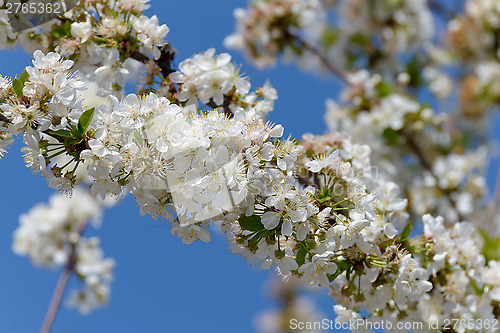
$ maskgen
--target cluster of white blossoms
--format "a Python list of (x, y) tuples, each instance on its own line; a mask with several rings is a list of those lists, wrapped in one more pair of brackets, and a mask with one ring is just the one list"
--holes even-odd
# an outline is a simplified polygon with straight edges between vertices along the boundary
[(102, 250), (99, 246), (99, 238), (95, 237), (86, 238), (82, 236), (89, 223), (95, 228), (99, 227), (103, 205), (112, 202), (103, 202), (96, 199), (86, 191), (78, 188), (73, 191), (73, 196), (57, 195), (52, 196), (48, 204), (38, 204), (27, 213), (20, 217), (20, 226), (14, 231), (13, 252), (22, 256), (28, 256), (36, 266), (55, 269), (66, 265), (66, 269), (73, 270), (83, 283), (82, 289), (73, 290), (68, 300), (68, 305), (75, 307), (83, 314), (87, 313), (96, 308), (105, 305), (109, 302), (110, 290), (110, 284), (113, 278), (112, 271), (116, 263), (110, 258), (105, 258)]
[[(410, 190), (409, 196), (413, 202), (413, 209), (420, 214), (438, 209), (439, 213), (452, 221), (458, 220), (460, 215), (472, 220), (472, 216), (479, 216), (478, 207), (476, 203), (480, 198), (484, 197), (486, 190), (486, 180), (483, 175), (487, 158), (487, 149), (483, 147), (475, 151), (468, 152), (464, 154), (457, 154), (451, 153), (446, 156), (440, 156), (435, 159), (432, 167), (432, 171), (425, 172), (421, 179), (416, 180)], [(451, 201), (440, 193), (440, 191), (453, 189)]]
[[(63, 18), (47, 24), (47, 32), (21, 32), (7, 42), (36, 41), (44, 50), (35, 50), (33, 64), (15, 80), (0, 79), (0, 158), (16, 136), (23, 136), (25, 165), (45, 177), (49, 186), (74, 195), (79, 200), (57, 197), (50, 206), (40, 206), (23, 219), (15, 240), (16, 253), (28, 254), (36, 264), (51, 266), (65, 264), (85, 279), (85, 288), (72, 294), (68, 303), (86, 312), (107, 300), (113, 262), (104, 258), (97, 238), (84, 239), (80, 235), (87, 221), (96, 216), (100, 204), (93, 198), (133, 193), (142, 215), (167, 219), (183, 242), (211, 241), (207, 227), (218, 220), (232, 250), (267, 270), (273, 266), (284, 279), (295, 279), (307, 285), (325, 287), (339, 304), (334, 307), (339, 321), (360, 318), (367, 312), (371, 321), (438, 323), (443, 330), (444, 319), (491, 320), (499, 310), (498, 262), (483, 255), (477, 224), (488, 216), (482, 201), (486, 192), (484, 173), (485, 151), (465, 133), (449, 130), (448, 118), (415, 100), (420, 84), (419, 59), (405, 63), (405, 70), (392, 66), (402, 53), (419, 48), (432, 37), (433, 24), (425, 1), (363, 1), (267, 0), (253, 1), (250, 10), (237, 10), (238, 32), (226, 40), (228, 44), (245, 49), (258, 66), (271, 64), (280, 52), (297, 55), (304, 61), (336, 71), (329, 63), (341, 43), (350, 46), (338, 60), (350, 65), (384, 70), (384, 76), (362, 70), (340, 75), (348, 86), (342, 95), (344, 105), (328, 102), (327, 122), (333, 132), (322, 136), (306, 135), (300, 141), (282, 138), (284, 127), (265, 122), (264, 117), (271, 111), (278, 93), (268, 84), (250, 93), (250, 84), (227, 54), (216, 54), (213, 48), (181, 62), (177, 72), (170, 65), (174, 52), (162, 43), (169, 29), (155, 18), (141, 15), (148, 1), (87, 1), (82, 1)], [(126, 78), (139, 69), (151, 76), (139, 94), (119, 95)], [(446, 81), (425, 73), (435, 95), (450, 93)], [(339, 5), (339, 28), (327, 27), (325, 9)], [(83, 194), (73, 188), (83, 173), (90, 184), (90, 193)], [(419, 224), (421, 215), (424, 225), (423, 237), (410, 238), (411, 224)], [(106, 98), (96, 98), (95, 92), (109, 92)], [(492, 78), (479, 71), (485, 82)], [(78, 200), (89, 203), (72, 205)]]
[(0, 49), (13, 47), (19, 45), (31, 53), (40, 48), (43, 52), (56, 51), (63, 56), (75, 61), (75, 66), (86, 79), (98, 83), (103, 90), (102, 94), (114, 93), (125, 85), (125, 81), (136, 77), (138, 68), (145, 57), (151, 54), (157, 60), (161, 55), (160, 48), (166, 43), (165, 38), (169, 31), (167, 25), (160, 25), (157, 16), (148, 17), (142, 14), (149, 6), (146, 0), (120, 0), (104, 1), (82, 0), (75, 7), (68, 11), (61, 17), (48, 22), (40, 26), (14, 33), (8, 23), (6, 14), (2, 11), (0, 21)]
[(328, 100), (325, 119), (331, 131), (340, 131), (356, 142), (369, 143), (373, 152), (372, 157), (374, 165), (404, 187), (404, 192), (408, 193), (411, 204), (410, 210), (419, 215), (431, 212), (437, 215), (443, 215), (451, 223), (462, 218), (472, 218), (480, 211), (481, 199), (486, 195), (486, 181), (484, 177), (484, 171), (487, 159), (487, 149), (483, 147), (459, 153), (453, 153), (455, 142), (460, 140), (443, 129), (449, 121), (445, 115), (436, 113), (431, 109), (423, 105), (384, 82), (379, 75), (371, 75), (365, 70), (361, 70), (346, 76), (349, 85), (342, 95), (345, 104), (341, 105), (332, 100)]
[(283, 127), (266, 124), (251, 112), (237, 111), (234, 117), (230, 118), (215, 111), (199, 114), (193, 114), (175, 104), (170, 104), (166, 98), (151, 94), (141, 97), (129, 95), (122, 101), (114, 100), (112, 105), (98, 107), (90, 127), (95, 127), (95, 134), (88, 142), (89, 149), (82, 151), (81, 158), (88, 166), (89, 174), (93, 177), (92, 192), (102, 196), (109, 192), (119, 194), (127, 188), (136, 198), (142, 214), (150, 214), (154, 219), (162, 215), (173, 222), (173, 212), (179, 225), (172, 230), (186, 241), (197, 235), (203, 240), (207, 240), (206, 221), (231, 209), (246, 199), (248, 193), (255, 190), (248, 178), (255, 170), (247, 171), (246, 161), (261, 148), (272, 146), (269, 139), (282, 136)]
[(274, 107), (274, 102), (277, 98), (277, 92), (269, 82), (254, 92), (250, 93), (250, 83), (248, 79), (240, 74), (238, 69), (231, 61), (231, 56), (226, 53), (215, 55), (215, 49), (210, 49), (203, 53), (197, 54), (183, 61), (179, 65), (179, 71), (174, 72), (169, 75), (169, 79), (173, 82), (178, 84), (177, 93), (173, 96), (181, 103), (187, 106), (191, 105), (198, 106), (198, 101), (213, 108), (219, 107), (223, 108), (226, 113), (233, 113), (242, 108), (248, 111), (253, 108), (259, 117), (264, 118)]
[[(434, 22), (426, 0), (403, 0), (399, 1), (387, 0), (374, 2), (354, 0), (332, 2), (316, 0), (259, 0), (249, 2), (249, 9), (236, 9), (234, 13), (236, 20), (236, 32), (225, 39), (226, 47), (244, 51), (248, 59), (258, 67), (273, 65), (281, 52), (286, 59), (297, 58), (302, 68), (321, 68), (326, 60), (343, 68), (359, 62), (382, 62), (382, 67), (387, 66), (392, 68), (394, 64), (390, 60), (396, 56), (421, 47), (434, 37)], [(337, 18), (335, 25), (331, 25), (327, 20), (330, 15)]]
[(500, 12), (498, 0), (485, 0), (479, 1), (469, 0), (464, 3), (464, 13), (449, 21), (448, 26), (448, 30), (450, 42), (456, 47), (457, 51), (462, 52), (464, 57), (483, 57), (489, 55), (498, 56), (499, 47), (496, 42), (496, 31), (500, 25)]
[[(33, 67), (28, 66), (23, 74), (1, 89), (3, 98), (0, 105), (3, 134), (0, 138), (3, 146), (12, 142), (10, 138), (14, 135), (23, 135), (23, 140), (26, 146), (22, 149), (26, 165), (35, 173), (42, 172), (50, 187), (69, 192), (75, 182), (78, 154), (72, 146), (82, 145), (88, 125), (88, 120), (80, 119), (84, 113), (81, 99), (77, 93), (86, 89), (86, 85), (79, 76), (69, 71), (73, 64), (72, 60), (63, 60), (59, 54), (55, 53), (44, 54), (40, 51), (34, 52)], [(56, 157), (58, 162), (54, 162)]]
[[(427, 271), (410, 254), (399, 264), (388, 263), (388, 247), (399, 245), (397, 223), (404, 225), (406, 201), (398, 196), (398, 186), (370, 173), (370, 147), (354, 144), (340, 136), (328, 146), (316, 151), (290, 139), (281, 141), (284, 127), (263, 122), (254, 111), (237, 110), (233, 117), (215, 111), (194, 113), (152, 93), (141, 97), (131, 94), (120, 100), (112, 96), (108, 103), (83, 112), (76, 96), (77, 89), (85, 89), (78, 78), (68, 72), (73, 62), (62, 60), (58, 54), (36, 52), (34, 66), (26, 69), (27, 76), (13, 82), (6, 95), (22, 92), (27, 96), (11, 97), (0, 107), (8, 125), (25, 132), (25, 158), (34, 170), (49, 173), (49, 185), (70, 192), (73, 186), (76, 169), (85, 167), (91, 179), (91, 193), (104, 198), (109, 193), (117, 195), (129, 191), (136, 197), (141, 213), (157, 218), (161, 215), (173, 223), (172, 232), (188, 243), (197, 238), (209, 242), (210, 236), (206, 228), (211, 221), (219, 220), (233, 250), (248, 258), (262, 262), (264, 269), (276, 265), (280, 274), (286, 277), (295, 276), (312, 285), (331, 286), (332, 281), (345, 291), (343, 295), (358, 300), (364, 297), (359, 280), (376, 278), (382, 268), (397, 273), (392, 287), (400, 291), (399, 302), (411, 301), (428, 291)], [(29, 106), (42, 115), (27, 126), (27, 112), (22, 108)], [(62, 167), (49, 165), (54, 155), (66, 157), (67, 163)], [(92, 257), (100, 257), (98, 251), (92, 255), (93, 243), (82, 245)], [(91, 300), (88, 289), (78, 295)], [(14, 97), (22, 107), (11, 104)]]
[[(498, 296), (489, 288), (497, 286), (497, 282), (488, 279), (488, 272), (485, 268), (485, 259), (481, 253), (481, 238), (474, 224), (467, 222), (456, 223), (451, 229), (444, 228), (442, 217), (435, 218), (426, 214), (423, 218), (424, 226), (424, 238), (427, 242), (427, 253), (428, 271), (432, 274), (434, 285), (432, 292), (421, 298), (415, 309), (423, 322), (442, 321), (446, 318), (469, 319), (476, 319), (476, 324), (466, 328), (471, 331), (495, 331), (494, 326), (490, 329), (477, 326), (478, 322), (494, 321), (495, 317), (492, 305), (492, 300), (497, 300)], [(490, 262), (492, 268), (496, 262)], [(460, 331), (466, 331), (463, 326)]]
[(234, 11), (234, 16), (237, 21), (236, 26), (237, 31), (224, 39), (225, 47), (244, 50), (246, 55), (256, 66), (261, 68), (275, 64), (277, 55), (282, 52), (290, 57), (299, 55), (304, 59), (303, 64), (307, 64), (306, 55), (297, 54), (297, 50), (302, 48), (301, 42), (297, 38), (315, 44), (325, 25), (327, 16), (321, 0), (256, 0), (251, 2), (248, 9), (239, 8)]
[(320, 322), (324, 316), (318, 308), (314, 301), (305, 294), (302, 289), (303, 285), (296, 279), (292, 279), (285, 282), (274, 278), (266, 287), (266, 295), (274, 301), (275, 307), (258, 313), (254, 318), (253, 323), (258, 333), (279, 333), (288, 331), (291, 329), (301, 332), (314, 333), (325, 332), (321, 329), (318, 329), (317, 324), (314, 328), (314, 322)]
[(446, 60), (443, 65), (448, 67), (455, 66), (460, 62), (467, 65), (460, 65), (460, 71), (464, 78), (459, 84), (459, 103), (455, 106), (460, 110), (464, 127), (471, 129), (477, 133), (481, 132), (484, 127), (488, 125), (488, 117), (492, 111), (498, 110), (498, 102), (500, 98), (500, 84), (498, 78), (500, 71), (500, 47), (498, 43), (498, 29), (500, 25), (500, 2), (496, 0), (469, 0), (464, 2), (464, 11), (458, 14), (447, 23), (447, 36)]
[(354, 39), (364, 39), (366, 43), (373, 39), (378, 41), (370, 41), (374, 43), (380, 42), (382, 52), (390, 54), (395, 54), (404, 53), (421, 46), (425, 43), (431, 40), (434, 34), (434, 22), (426, 0), (400, 0), (396, 1), (388, 0), (378, 1), (372, 4), (366, 1), (354, 0), (347, 0), (339, 2), (339, 42), (344, 45), (350, 42)]
[[(480, 248), (481, 241), (474, 224), (464, 222), (455, 224), (450, 230), (443, 225), (443, 217), (434, 218), (430, 215), (423, 216), (424, 228), (423, 238), (411, 240), (404, 249), (392, 246), (386, 249), (391, 252), (391, 261), (399, 266), (398, 271), (383, 270), (362, 276), (357, 287), (364, 296), (360, 299), (345, 298), (345, 289), (331, 288), (331, 293), (340, 304), (334, 307), (339, 321), (362, 318), (354, 309), (363, 307), (369, 313), (379, 314), (365, 319), (373, 324), (381, 321), (393, 323), (393, 329), (398, 321), (422, 324), (421, 328), (443, 329), (442, 324), (447, 320), (461, 322), (453, 328), (458, 332), (493, 332), (497, 330), (492, 302), (499, 298), (494, 289), (498, 284), (498, 277), (493, 277), (494, 272), (498, 273), (494, 261), (490, 262), (490, 270), (484, 268), (485, 261)], [(412, 252), (419, 246), (422, 250), (419, 263), (409, 254), (408, 249)]]

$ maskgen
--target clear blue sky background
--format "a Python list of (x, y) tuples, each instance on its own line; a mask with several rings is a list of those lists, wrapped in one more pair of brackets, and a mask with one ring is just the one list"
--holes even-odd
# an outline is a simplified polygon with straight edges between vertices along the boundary
[[(212, 242), (183, 245), (177, 237), (171, 235), (169, 227), (146, 217), (140, 217), (135, 203), (129, 198), (118, 206), (105, 212), (102, 228), (96, 232), (89, 232), (99, 236), (106, 255), (115, 258), (117, 263), (110, 305), (83, 317), (76, 311), (62, 307), (55, 321), (52, 332), (61, 333), (113, 332), (130, 333), (140, 332), (219, 333), (243, 333), (256, 332), (251, 323), (256, 313), (275, 306), (265, 295), (265, 285), (271, 272), (260, 271), (259, 267), (252, 267), (236, 255), (228, 252), (223, 236), (212, 233)], [(40, 176), (31, 174), (24, 166), (20, 149), (22, 145), (17, 143), (0, 163), (1, 182), (0, 189), (0, 261), (2, 269), (0, 276), (0, 333), (25, 333), (38, 332), (60, 272), (35, 268), (26, 257), (20, 258), (11, 252), (12, 232), (18, 227), (18, 216), (40, 202), (45, 202), (53, 191), (47, 187)], [(278, 90), (279, 98), (270, 119), (285, 126), (286, 133), (299, 138), (304, 132), (323, 133), (325, 129), (323, 118), (325, 97), (335, 97), (338, 90), (335, 80), (315, 79), (299, 71), (292, 65), (259, 72), (244, 60), (241, 54), (231, 52), (234, 62), (242, 64), (242, 71), (251, 77), (252, 87), (261, 86), (268, 77)], [(214, 47), (219, 52), (228, 52), (222, 45), (223, 38), (233, 31), (234, 23), (232, 12), (234, 8), (246, 6), (245, 0), (200, 0), (170, 1), (152, 0), (149, 15), (156, 14), (171, 30), (167, 38), (177, 50), (176, 63), (195, 53)], [(21, 73), (24, 67), (31, 64), (31, 57), (22, 50), (0, 52), (0, 74), (13, 77)], [(332, 302), (323, 296), (320, 300), (322, 312), (333, 318)], [(77, 284), (73, 277), (71, 285)]]

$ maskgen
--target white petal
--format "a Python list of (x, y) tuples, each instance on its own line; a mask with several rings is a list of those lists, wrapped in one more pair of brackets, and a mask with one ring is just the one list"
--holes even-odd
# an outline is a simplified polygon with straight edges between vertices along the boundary
[(201, 241), (206, 242), (210, 242), (211, 239), (209, 231), (203, 228), (200, 228), (200, 230), (198, 230), (198, 236)]
[(261, 219), (261, 221), (264, 226), (267, 230), (271, 230), (277, 227), (279, 223), (281, 218), (281, 214), (274, 212), (268, 212), (264, 213)]
[(384, 227), (384, 232), (387, 237), (391, 239), (395, 237), (397, 235), (397, 231), (393, 224), (389, 223), (387, 223)]
[(297, 240), (299, 241), (303, 241), (306, 237), (310, 230), (310, 228), (308, 225), (304, 224), (302, 224), (299, 228), (297, 232)]
[(270, 136), (273, 137), (281, 137), (283, 135), (284, 129), (282, 125), (276, 125), (270, 132)]
[(290, 222), (291, 221), (285, 220), (282, 225), (282, 234), (286, 236), (290, 236), (292, 233), (292, 226)]

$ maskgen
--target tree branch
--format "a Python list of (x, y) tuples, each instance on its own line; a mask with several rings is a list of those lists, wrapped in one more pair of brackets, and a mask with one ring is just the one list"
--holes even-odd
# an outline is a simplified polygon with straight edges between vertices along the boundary
[(407, 145), (418, 159), (421, 164), (432, 176), (436, 182), (436, 187), (443, 192), (450, 204), (454, 207), (458, 217), (459, 221), (464, 221), (464, 218), (458, 210), (456, 202), (452, 196), (452, 192), (448, 189), (444, 189), (440, 187), (438, 183), (439, 179), (437, 175), (433, 172), (432, 166), (425, 156), (420, 147), (413, 137), (412, 135), (411, 135), (403, 129), (401, 133), (405, 139)]
[(323, 65), (333, 74), (343, 82), (347, 83), (345, 75), (335, 66), (329, 61), (325, 54), (324, 54), (316, 47), (312, 45), (298, 36), (288, 32), (287, 34), (292, 38), (299, 42), (304, 48), (308, 50), (319, 58)]
[(230, 118), (234, 117), (234, 116), (233, 112), (229, 109), (230, 101), (228, 97), (224, 96), (224, 101), (222, 105), (217, 105), (211, 98), (210, 100), (206, 105), (214, 109), (221, 107), (224, 109), (224, 114)]
[(312, 186), (316, 188), (317, 189), (321, 188), (319, 186), (306, 175), (298, 173), (297, 178), (298, 182), (305, 187)]
[[(57, 283), (45, 317), (40, 330), (41, 333), (49, 333), (55, 318), (60, 306), (61, 301), (68, 283), (70, 276), (74, 269), (76, 262), (76, 246), (78, 242), (71, 244), (71, 251), (66, 266), (62, 272)], [(79, 228), (79, 235), (81, 235), (86, 227), (86, 222)]]
[(138, 61), (143, 63), (147, 63), (148, 61), (153, 60), (159, 66), (161, 70), (161, 74), (166, 78), (171, 73), (175, 71), (172, 67), (172, 62), (175, 56), (176, 50), (167, 43), (160, 47), (161, 56), (157, 60), (151, 59), (147, 56), (137, 51), (131, 52), (130, 57)]
[(48, 309), (43, 323), (40, 332), (43, 333), (49, 333), (54, 320), (59, 308), (61, 300), (67, 285), (70, 276), (73, 268), (67, 265), (61, 274), (58, 281), (55, 289)]

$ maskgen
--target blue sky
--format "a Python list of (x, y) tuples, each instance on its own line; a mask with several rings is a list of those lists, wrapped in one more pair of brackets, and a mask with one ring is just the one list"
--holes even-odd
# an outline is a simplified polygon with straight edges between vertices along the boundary
[[(184, 245), (176, 236), (172, 236), (168, 226), (139, 215), (138, 209), (130, 197), (118, 206), (105, 212), (101, 230), (86, 233), (98, 235), (106, 255), (115, 258), (117, 263), (110, 305), (83, 317), (76, 311), (62, 307), (56, 318), (52, 333), (104, 332), (172, 332), (193, 333), (197, 332), (240, 333), (255, 332), (251, 322), (259, 311), (273, 307), (273, 303), (265, 296), (265, 286), (270, 273), (251, 266), (236, 255), (229, 252), (222, 236), (212, 232), (212, 242)], [(0, 163), (0, 172), (3, 176), (0, 194), (1, 205), (0, 226), (0, 261), (4, 270), (0, 275), (0, 333), (38, 332), (60, 272), (34, 268), (27, 258), (14, 255), (11, 250), (12, 234), (18, 224), (18, 217), (37, 203), (46, 201), (52, 192), (39, 175), (32, 175), (24, 165), (20, 151), (21, 146), (18, 142)], [(285, 132), (299, 138), (304, 132), (323, 133), (325, 129), (323, 118), (325, 97), (336, 97), (338, 87), (335, 80), (317, 79), (300, 72), (294, 65), (281, 66), (265, 71), (257, 71), (237, 53), (230, 51), (235, 62), (242, 64), (241, 70), (250, 76), (253, 88), (260, 86), (269, 78), (278, 91), (279, 99), (270, 119), (285, 126)], [(245, 7), (247, 1), (227, 0), (208, 1), (204, 0), (170, 1), (152, 0), (149, 15), (155, 14), (171, 28), (167, 38), (178, 51), (176, 62), (214, 46), (218, 52), (228, 52), (222, 45), (223, 38), (233, 31), (234, 23), (232, 12), (235, 7)], [(0, 74), (12, 77), (21, 73), (26, 65), (31, 65), (31, 56), (19, 50), (0, 52)], [(333, 318), (332, 302), (323, 295), (320, 299), (322, 312)], [(76, 284), (76, 279), (71, 279), (70, 286)]]

